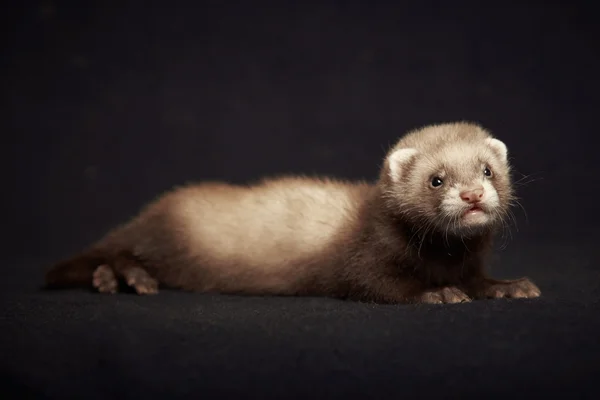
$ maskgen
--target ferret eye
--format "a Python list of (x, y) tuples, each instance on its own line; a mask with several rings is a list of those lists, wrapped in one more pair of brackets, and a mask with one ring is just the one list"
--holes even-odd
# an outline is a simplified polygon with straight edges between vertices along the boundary
[(488, 177), (491, 177), (492, 175), (492, 173), (490, 169), (486, 167), (484, 170), (484, 175)]
[(434, 177), (431, 182), (431, 185), (434, 187), (438, 187), (442, 185), (443, 183), (443, 181), (438, 177)]

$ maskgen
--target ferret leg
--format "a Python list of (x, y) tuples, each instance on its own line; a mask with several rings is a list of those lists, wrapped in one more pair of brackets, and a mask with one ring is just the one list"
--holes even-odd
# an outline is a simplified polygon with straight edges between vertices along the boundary
[(113, 260), (113, 269), (117, 277), (124, 280), (126, 284), (134, 289), (139, 295), (152, 294), (158, 293), (158, 288), (159, 284), (157, 280), (150, 276), (148, 272), (144, 268), (143, 264), (133, 256), (127, 253), (121, 253)]
[(436, 288), (423, 291), (417, 298), (418, 301), (422, 303), (435, 304), (444, 304), (459, 303), (470, 302), (471, 298), (463, 291), (457, 287), (453, 286), (445, 286), (447, 287)]
[(93, 278), (92, 283), (94, 287), (101, 293), (116, 293), (118, 290), (118, 281), (113, 270), (110, 266), (106, 264), (102, 264), (97, 267), (93, 274)]
[(369, 283), (366, 289), (366, 297), (379, 303), (406, 304), (414, 304), (418, 303), (435, 304), (458, 303), (471, 301), (470, 297), (460, 289), (453, 286), (449, 286), (437, 288), (427, 288), (427, 286), (415, 279), (407, 278), (406, 280), (395, 278), (388, 278), (386, 279), (381, 279)]
[(529, 279), (523, 276), (523, 278), (512, 280), (500, 280), (488, 278), (484, 278), (472, 283), (468, 289), (472, 297), (480, 299), (491, 298), (538, 298), (541, 294), (541, 290)]

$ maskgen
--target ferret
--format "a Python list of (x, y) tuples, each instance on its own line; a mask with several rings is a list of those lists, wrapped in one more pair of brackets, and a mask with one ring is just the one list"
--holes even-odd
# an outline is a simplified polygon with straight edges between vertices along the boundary
[(245, 185), (216, 182), (193, 183), (173, 188), (143, 207), (135, 217), (110, 231), (79, 254), (52, 267), (45, 275), (46, 288), (86, 287), (101, 293), (113, 293), (126, 289), (142, 294), (156, 294), (160, 288), (209, 293), (284, 296), (321, 296), (355, 301), (385, 304), (436, 303), (458, 303), (487, 298), (533, 298), (541, 295), (540, 289), (527, 277), (509, 280), (494, 279), (486, 274), (486, 261), (491, 252), (494, 235), (499, 231), (516, 199), (511, 183), (507, 146), (479, 124), (468, 122), (457, 122), (431, 125), (409, 131), (387, 152), (375, 182), (292, 176), (269, 178)]

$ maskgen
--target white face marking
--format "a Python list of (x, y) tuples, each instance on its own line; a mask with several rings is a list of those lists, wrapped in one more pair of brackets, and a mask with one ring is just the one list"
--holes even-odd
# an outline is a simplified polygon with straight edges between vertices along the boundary
[[(444, 215), (453, 219), (458, 219), (463, 223), (467, 225), (477, 225), (484, 224), (490, 221), (491, 217), (490, 212), (500, 205), (500, 202), (498, 194), (494, 187), (488, 179), (483, 178), (475, 181), (470, 185), (466, 185), (455, 184), (446, 191), (441, 203), (441, 208)], [(460, 193), (465, 190), (476, 187), (483, 187), (483, 197), (478, 205), (483, 211), (468, 212), (472, 205), (461, 199)]]
[(456, 214), (463, 211), (465, 207), (464, 203), (460, 197), (460, 191), (456, 184), (446, 192), (446, 193), (441, 203), (441, 207), (444, 213), (452, 215)]
[(496, 190), (489, 180), (483, 178), (482, 185), (485, 191), (484, 198), (485, 204), (488, 208), (492, 209), (500, 206), (500, 200), (498, 194)]

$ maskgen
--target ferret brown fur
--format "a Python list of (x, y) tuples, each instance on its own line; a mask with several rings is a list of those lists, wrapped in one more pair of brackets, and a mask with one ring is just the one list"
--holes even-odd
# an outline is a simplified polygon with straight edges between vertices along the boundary
[(527, 278), (502, 281), (489, 278), (485, 272), (486, 259), (492, 248), (493, 236), (505, 219), (514, 199), (506, 146), (479, 125), (464, 122), (428, 126), (408, 133), (387, 153), (377, 183), (291, 177), (272, 179), (246, 186), (218, 183), (199, 183), (176, 188), (147, 205), (135, 218), (111, 231), (79, 255), (55, 265), (46, 275), (47, 286), (58, 288), (78, 286), (94, 287), (101, 292), (116, 293), (120, 280), (141, 294), (156, 293), (159, 286), (194, 291), (255, 295), (311, 295), (383, 303), (456, 303), (478, 298), (516, 297), (538, 297), (541, 291)]

